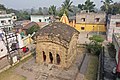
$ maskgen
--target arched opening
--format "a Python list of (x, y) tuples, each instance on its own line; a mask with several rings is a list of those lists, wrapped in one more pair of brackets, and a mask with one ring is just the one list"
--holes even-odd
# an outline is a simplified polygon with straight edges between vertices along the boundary
[(57, 64), (60, 64), (61, 60), (59, 54), (56, 55)]
[(51, 52), (49, 52), (50, 63), (53, 63), (53, 57)]
[(46, 60), (46, 56), (44, 50), (43, 52), (43, 59), (44, 63)]

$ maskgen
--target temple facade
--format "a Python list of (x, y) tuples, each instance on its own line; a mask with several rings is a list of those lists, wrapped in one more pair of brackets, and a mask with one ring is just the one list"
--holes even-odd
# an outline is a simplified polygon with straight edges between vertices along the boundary
[(75, 59), (77, 54), (77, 44), (78, 36), (79, 32), (75, 29), (64, 23), (60, 22), (55, 22), (53, 23), (52, 23), (39, 30), (36, 35), (36, 43), (37, 41), (36, 48), (36, 62), (39, 63), (43, 63), (52, 64), (59, 67), (64, 68), (69, 68), (71, 66)]

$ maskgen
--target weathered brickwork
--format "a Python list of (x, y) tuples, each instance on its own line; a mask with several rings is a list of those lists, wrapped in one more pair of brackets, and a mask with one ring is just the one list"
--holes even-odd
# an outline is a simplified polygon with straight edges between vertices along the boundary
[[(47, 32), (47, 31), (44, 30), (46, 29), (41, 30), (40, 29), (40, 33), (38, 33), (36, 41), (37, 41), (36, 48), (36, 62), (39, 63), (44, 63), (53, 64), (59, 67), (65, 68), (69, 68), (72, 64), (72, 63), (76, 57), (77, 49), (77, 41), (79, 32), (77, 31), (73, 28), (69, 26), (62, 23), (54, 23), (50, 24), (50, 26), (49, 25), (45, 27), (54, 27), (53, 28), (52, 30), (51, 28), (51, 32), (48, 33)], [(67, 30), (63, 33), (65, 33), (63, 38), (63, 35), (62, 37), (63, 32), (60, 31), (61, 27), (63, 28), (64, 27), (66, 28), (63, 30)], [(65, 39), (70, 38), (67, 40)], [(54, 33), (54, 32), (56, 31), (56, 33)], [(55, 29), (57, 30), (53, 30), (54, 29)], [(66, 37), (64, 36), (67, 35)], [(59, 26), (60, 24), (61, 26)], [(49, 28), (45, 28), (47, 29)], [(52, 31), (53, 31), (54, 31), (53, 33)], [(44, 32), (46, 32), (45, 34)]]

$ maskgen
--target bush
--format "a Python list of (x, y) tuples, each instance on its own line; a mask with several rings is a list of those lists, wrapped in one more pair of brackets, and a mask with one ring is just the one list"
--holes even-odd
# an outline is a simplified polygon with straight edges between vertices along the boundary
[(102, 44), (101, 44), (104, 40), (101, 36), (97, 35), (94, 35), (88, 39), (92, 40), (91, 41), (90, 43), (86, 45), (86, 50), (87, 48), (88, 52), (94, 55), (97, 55), (97, 57), (100, 53), (102, 48)]
[(101, 36), (97, 35), (93, 35), (93, 36), (89, 38), (89, 40), (96, 41), (96, 42), (100, 42), (100, 43), (104, 41), (104, 40)]
[(27, 34), (33, 34), (33, 32), (37, 32), (39, 30), (39, 26), (33, 25), (35, 26), (33, 26), (29, 28), (28, 27)]
[(112, 49), (116, 49), (115, 48), (113, 43), (108, 43), (108, 47)]
[(94, 55), (98, 55), (97, 56), (100, 54), (102, 47), (102, 45), (95, 42), (91, 42), (91, 43), (86, 45), (86, 50), (87, 48), (88, 52)]

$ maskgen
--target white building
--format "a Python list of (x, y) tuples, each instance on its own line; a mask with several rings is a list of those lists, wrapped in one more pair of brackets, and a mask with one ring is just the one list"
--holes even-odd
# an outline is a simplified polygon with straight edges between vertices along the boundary
[(43, 22), (50, 23), (52, 20), (53, 16), (49, 15), (31, 15), (31, 22)]
[(8, 14), (4, 11), (0, 11), (0, 28), (4, 28), (8, 31), (10, 31), (13, 27), (13, 23), (16, 19), (17, 21), (17, 18), (14, 13)]
[[(5, 38), (5, 33), (1, 28), (0, 30), (0, 58), (4, 57), (4, 56), (8, 55), (8, 51), (6, 46), (8, 41), (9, 52), (10, 51), (12, 51), (12, 45), (15, 43), (19, 44), (18, 45), (17, 47), (15, 44), (15, 48), (20, 48), (24, 47), (22, 38), (21, 37), (19, 33), (18, 32), (17, 37), (18, 43), (17, 43), (16, 38), (16, 34), (12, 33), (8, 33), (7, 35)], [(6, 38), (7, 36), (7, 41), (6, 43)]]
[(118, 15), (109, 15), (107, 23), (107, 40), (110, 42), (112, 42), (112, 39), (113, 33), (120, 33), (120, 14)]
[(7, 49), (5, 44), (2, 38), (3, 32), (0, 28), (0, 58), (6, 56), (7, 54)]

